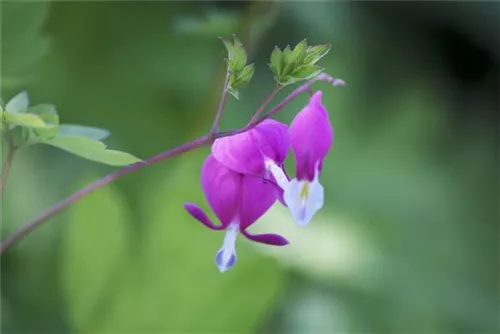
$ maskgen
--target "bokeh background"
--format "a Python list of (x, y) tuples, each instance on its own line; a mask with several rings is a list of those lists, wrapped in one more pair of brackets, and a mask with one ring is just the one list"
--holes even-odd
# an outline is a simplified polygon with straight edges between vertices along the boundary
[[(4, 101), (26, 88), (33, 104), (49, 101), (57, 106), (62, 122), (108, 128), (112, 133), (106, 144), (144, 158), (199, 136), (209, 130), (223, 83), (225, 49), (217, 37), (238, 33), (258, 70), (240, 101), (229, 100), (222, 124), (223, 130), (243, 126), (274, 84), (267, 62), (274, 46), (294, 45), (305, 37), (311, 44), (332, 43), (332, 51), (320, 62), (330, 74), (348, 81), (347, 88), (335, 88), (322, 83), (313, 87), (324, 91), (324, 100), (336, 132), (335, 144), (324, 165), (325, 207), (305, 230), (294, 226), (285, 210), (277, 204), (253, 227), (255, 231), (279, 232), (292, 241), (284, 249), (253, 245), (243, 238), (237, 243), (238, 263), (231, 271), (220, 275), (213, 260), (224, 234), (208, 230), (188, 216), (181, 204), (189, 200), (208, 208), (199, 185), (200, 166), (209, 149), (202, 149), (144, 169), (96, 192), (41, 227), (1, 257), (1, 333), (457, 333), (486, 334), (499, 332), (499, 56), (499, 2), (159, 2), (1, 2), (1, 96)], [(79, 187), (115, 169), (87, 161), (49, 147), (33, 146), (17, 155), (1, 209), (3, 237)], [(305, 94), (286, 107), (276, 118), (287, 123), (307, 101)], [(277, 103), (293, 88), (286, 88), (273, 103)]]

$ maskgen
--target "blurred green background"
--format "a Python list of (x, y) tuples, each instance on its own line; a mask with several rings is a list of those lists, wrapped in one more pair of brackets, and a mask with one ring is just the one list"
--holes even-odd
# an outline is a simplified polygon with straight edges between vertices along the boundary
[[(499, 332), (499, 137), (499, 2), (490, 2), (144, 2), (1, 2), (1, 96), (4, 101), (26, 88), (32, 103), (51, 102), (57, 106), (62, 122), (110, 128), (109, 146), (145, 158), (201, 135), (210, 128), (223, 82), (225, 49), (216, 36), (238, 33), (258, 70), (240, 101), (229, 100), (222, 124), (223, 130), (242, 126), (274, 85), (267, 61), (274, 46), (285, 47), (307, 37), (310, 44), (332, 43), (331, 53), (319, 63), (332, 75), (347, 80), (347, 88), (334, 88), (322, 83), (313, 87), (324, 91), (324, 101), (335, 128), (336, 142), (325, 163), (322, 178), (326, 194), (325, 207), (306, 229), (295, 228), (285, 209), (277, 205), (254, 226), (255, 230), (279, 232), (292, 241), (285, 248), (260, 247), (242, 239), (238, 243), (238, 264), (222, 276), (213, 264), (224, 234), (210, 231), (183, 212), (182, 203), (189, 200), (208, 208), (198, 183), (200, 166), (209, 149), (202, 149), (144, 169), (96, 192), (52, 219), (1, 257), (1, 333), (491, 333)], [(3, 237), (81, 186), (110, 172), (113, 168), (89, 162), (49, 147), (33, 146), (17, 155), (1, 209)], [(307, 101), (306, 94), (287, 106), (276, 118), (288, 123)], [(293, 88), (289, 87), (278, 95), (275, 104)]]

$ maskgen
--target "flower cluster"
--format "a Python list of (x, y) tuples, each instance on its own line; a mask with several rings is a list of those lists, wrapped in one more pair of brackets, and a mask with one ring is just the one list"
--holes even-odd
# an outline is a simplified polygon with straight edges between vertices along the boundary
[[(289, 244), (285, 238), (276, 234), (250, 234), (246, 229), (254, 223), (278, 200), (288, 208), (295, 222), (300, 226), (306, 226), (317, 211), (323, 206), (324, 190), (319, 181), (323, 161), (333, 142), (333, 130), (326, 110), (321, 102), (322, 92), (318, 91), (310, 98), (309, 102), (296, 116), (290, 126), (271, 119), (266, 119), (250, 130), (235, 135), (219, 138), (213, 143), (210, 154), (204, 162), (201, 173), (201, 181), (202, 189), (211, 208), (220, 221), (220, 225), (215, 225), (199, 207), (191, 203), (186, 203), (185, 208), (193, 217), (212, 230), (226, 230), (222, 248), (216, 253), (216, 264), (221, 272), (227, 271), (236, 263), (235, 241), (239, 232), (249, 240), (270, 245), (281, 246)], [(291, 146), (296, 162), (296, 178), (290, 179), (285, 171), (284, 162)]]

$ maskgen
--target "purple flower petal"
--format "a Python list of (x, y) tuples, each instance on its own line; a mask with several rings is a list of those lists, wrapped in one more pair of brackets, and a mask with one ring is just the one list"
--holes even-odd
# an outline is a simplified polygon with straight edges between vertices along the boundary
[(202, 188), (209, 204), (212, 209), (221, 222), (224, 228), (228, 226), (236, 217), (240, 203), (240, 193), (241, 189), (242, 175), (232, 171), (215, 160), (210, 154), (205, 161), (202, 168), (201, 177)]
[(296, 116), (290, 126), (289, 131), (291, 145), (296, 159), (297, 167), (296, 173), (298, 180), (307, 179), (312, 182), (316, 169), (321, 170), (323, 160), (330, 149), (333, 141), (333, 129), (328, 117), (328, 114), (321, 102), (322, 92), (318, 91), (311, 97), (307, 106), (300, 112)]
[(211, 229), (215, 230), (219, 230), (223, 229), (223, 226), (221, 225), (218, 226), (214, 224), (201, 208), (199, 208), (196, 204), (192, 203), (186, 203), (185, 202), (184, 207), (189, 214), (206, 226)]
[(267, 181), (259, 177), (245, 175), (243, 177), (241, 193), (241, 206), (239, 210), (239, 219), (240, 229), (243, 230), (256, 221), (272, 206), (278, 197), (278, 192), (275, 186)]
[(260, 149), (267, 157), (279, 165), (283, 164), (286, 158), (290, 145), (288, 133), (288, 126), (272, 119), (266, 119), (255, 128), (255, 131), (261, 134), (261, 138), (266, 139), (261, 142)]
[(289, 244), (289, 241), (285, 238), (280, 235), (276, 234), (256, 234), (258, 235), (251, 234), (244, 230), (241, 233), (247, 238), (255, 242), (271, 245), (279, 246), (283, 246)]
[(265, 163), (265, 159), (269, 159), (281, 164), (286, 157), (289, 147), (289, 143), (287, 129), (286, 125), (277, 121), (268, 119), (264, 121), (251, 130), (231, 136), (220, 138), (215, 141), (212, 146), (212, 153), (215, 159), (227, 167), (239, 173), (253, 175), (264, 175), (266, 170)]

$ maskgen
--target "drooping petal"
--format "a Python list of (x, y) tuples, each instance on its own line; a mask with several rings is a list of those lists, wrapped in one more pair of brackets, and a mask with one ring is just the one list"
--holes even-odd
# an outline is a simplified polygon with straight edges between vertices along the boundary
[(239, 230), (237, 224), (231, 224), (227, 229), (222, 248), (218, 251), (215, 258), (217, 267), (219, 268), (220, 272), (224, 272), (232, 268), (235, 263), (237, 258), (236, 254), (235, 245), (236, 240)]
[(252, 241), (269, 245), (282, 246), (286, 245), (290, 242), (288, 240), (280, 235), (276, 234), (259, 234), (255, 235), (243, 230), (242, 233), (245, 237)]
[(235, 172), (224, 166), (214, 159), (212, 155), (209, 155), (203, 165), (201, 175), (201, 182), (203, 191), (210, 206), (221, 222), (223, 227), (227, 227), (236, 216), (240, 203), (240, 196), (242, 175)]
[(265, 158), (270, 159), (280, 164), (284, 161), (289, 147), (289, 143), (287, 129), (286, 125), (274, 120), (269, 119), (264, 121), (251, 130), (231, 136), (220, 138), (215, 141), (212, 146), (212, 153), (215, 159), (229, 168), (239, 173), (254, 175), (264, 175), (265, 171)]
[(328, 113), (321, 102), (322, 92), (318, 91), (311, 97), (307, 106), (297, 114), (290, 126), (289, 131), (291, 145), (296, 159), (297, 167), (296, 175), (299, 180), (305, 179), (312, 181), (314, 177), (315, 170), (317, 167), (321, 170), (323, 160), (330, 149), (333, 141), (333, 129), (328, 117)]
[(240, 227), (241, 231), (245, 229), (256, 221), (274, 204), (278, 197), (278, 191), (275, 186), (264, 179), (257, 177), (245, 175), (243, 176), (242, 185), (241, 202), (238, 214)]
[(319, 182), (317, 175), (312, 181), (292, 179), (284, 191), (284, 199), (291, 213), (294, 220), (298, 226), (306, 226), (310, 221), (316, 212), (322, 208), (324, 200), (324, 188)]
[(223, 225), (215, 225), (201, 208), (199, 208), (196, 204), (192, 203), (186, 203), (185, 202), (184, 207), (189, 214), (206, 226), (211, 229), (215, 230), (219, 230), (223, 229)]
[(29, 105), (29, 100), (28, 95), (26, 91), (24, 91), (16, 95), (11, 99), (10, 100), (5, 107), (5, 110), (10, 113), (25, 113)]

